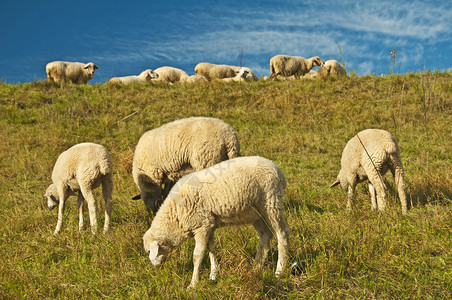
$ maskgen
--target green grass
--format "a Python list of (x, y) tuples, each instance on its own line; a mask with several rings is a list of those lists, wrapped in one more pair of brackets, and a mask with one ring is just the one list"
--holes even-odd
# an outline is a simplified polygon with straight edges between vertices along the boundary
[[(98, 85), (58, 87), (45, 81), (18, 85), (0, 84), (0, 298), (205, 298), (212, 299), (235, 298), (429, 298), (452, 299), (452, 202), (452, 78), (450, 73), (426, 73), (381, 77), (370, 76), (312, 81), (266, 81), (236, 84), (213, 82), (206, 85), (138, 85), (128, 86)], [(153, 267), (143, 249), (141, 238), (150, 225), (143, 203), (129, 199), (138, 193), (131, 174), (133, 152), (139, 138), (145, 131), (177, 119), (190, 116), (208, 116), (221, 118), (236, 128), (243, 155), (260, 155), (273, 160), (281, 167), (288, 181), (285, 199), (285, 212), (291, 231), (290, 260), (300, 259), (306, 270), (302, 276), (286, 275), (278, 279), (274, 277), (277, 258), (276, 241), (273, 240), (267, 263), (261, 272), (252, 271), (252, 264), (259, 237), (252, 227), (221, 228), (215, 232), (221, 274), (216, 282), (210, 282), (208, 256), (204, 258), (199, 287), (193, 291), (185, 291), (191, 279), (194, 241), (189, 240), (171, 254), (166, 264), (160, 268)], [(52, 234), (56, 224), (56, 211), (49, 211), (42, 196), (50, 181), (51, 171), (58, 155), (74, 144), (87, 141), (103, 144), (113, 155), (115, 184), (112, 229), (107, 235), (92, 236), (89, 229), (78, 233), (78, 216), (75, 196), (67, 201), (63, 231), (57, 237)], [(355, 205), (351, 213), (345, 212), (346, 192), (329, 188), (340, 168), (340, 155), (347, 141), (357, 132), (366, 128), (380, 128), (390, 131), (396, 138), (401, 149), (410, 209), (406, 216), (402, 216), (392, 178), (385, 176), (391, 191), (387, 212), (381, 215), (370, 210), (370, 200), (365, 183), (358, 186)], [(100, 201), (99, 220), (103, 225), (103, 206), (99, 188), (94, 196)]]

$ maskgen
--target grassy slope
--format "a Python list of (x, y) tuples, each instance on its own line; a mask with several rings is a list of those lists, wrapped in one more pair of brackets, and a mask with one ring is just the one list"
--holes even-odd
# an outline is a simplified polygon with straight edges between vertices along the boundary
[[(336, 80), (292, 82), (265, 82), (234, 84), (212, 83), (206, 86), (157, 85), (153, 86), (138, 85), (125, 87), (102, 85), (57, 87), (41, 82), (13, 86), (0, 83), (0, 240), (0, 297), (13, 298), (83, 297), (141, 298), (145, 297), (190, 298), (194, 294), (202, 298), (327, 297), (375, 298), (452, 297), (451, 267), (452, 263), (451, 220), (452, 81), (450, 74), (396, 76), (381, 78), (370, 76)], [(306, 274), (276, 279), (273, 274), (277, 258), (275, 240), (265, 269), (258, 273), (251, 269), (258, 238), (252, 227), (236, 227), (220, 229), (216, 232), (221, 272), (216, 283), (209, 282), (207, 255), (204, 262), (198, 291), (185, 291), (191, 277), (193, 241), (188, 241), (173, 253), (163, 268), (153, 268), (142, 248), (142, 236), (150, 224), (142, 203), (129, 200), (137, 191), (130, 174), (134, 148), (142, 133), (170, 121), (189, 116), (209, 116), (221, 118), (236, 128), (244, 155), (261, 155), (273, 160), (282, 168), (288, 180), (285, 209), (291, 232), (291, 259), (299, 258), (306, 267)], [(69, 198), (66, 208), (64, 229), (58, 237), (52, 235), (56, 220), (56, 211), (49, 212), (42, 195), (50, 181), (50, 174), (57, 156), (72, 145), (86, 141), (103, 144), (111, 151), (115, 166), (114, 212), (112, 230), (108, 235), (93, 237), (88, 229), (79, 234), (75, 197)], [(387, 213), (383, 215), (371, 212), (366, 185), (358, 186), (355, 208), (351, 213), (345, 212), (346, 192), (329, 188), (339, 169), (342, 148), (354, 133), (366, 128), (381, 128), (392, 132), (398, 141), (405, 170), (407, 190), (412, 207), (407, 216), (401, 216), (391, 176), (386, 176), (391, 190)], [(103, 209), (100, 203), (99, 225), (103, 225)], [(100, 188), (95, 197), (101, 199)]]

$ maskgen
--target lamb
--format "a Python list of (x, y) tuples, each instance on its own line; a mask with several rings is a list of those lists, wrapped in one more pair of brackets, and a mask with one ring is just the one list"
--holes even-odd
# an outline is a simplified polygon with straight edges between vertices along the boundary
[(128, 85), (128, 84), (137, 83), (144, 83), (149, 82), (153, 79), (155, 79), (159, 77), (159, 75), (150, 69), (148, 69), (138, 74), (140, 75), (133, 75), (121, 77), (114, 77), (109, 80), (110, 83), (114, 83)]
[(246, 77), (246, 81), (257, 81), (258, 79), (250, 68), (246, 67), (232, 66), (230, 66), (236, 73), (242, 69), (246, 70), (248, 73)]
[(322, 75), (327, 76), (327, 75), (338, 76), (343, 76), (347, 75), (346, 70), (346, 69), (335, 60), (327, 60), (322, 67), (321, 70)]
[(95, 70), (101, 68), (91, 62), (87, 63), (58, 61), (47, 63), (46, 68), (47, 78), (49, 81), (53, 81), (59, 84), (70, 82), (77, 84), (87, 84), (94, 76)]
[(194, 269), (191, 282), (188, 288), (195, 288), (198, 282), (201, 263), (207, 244), (209, 248), (209, 254), (211, 266), (210, 279), (215, 281), (219, 269), (217, 264), (214, 234), (215, 229), (229, 225), (237, 225), (252, 224), (259, 234), (260, 239), (257, 250), (255, 261), (256, 270), (262, 268), (268, 252), (273, 234), (276, 234), (278, 242), (278, 260), (275, 275), (279, 276), (283, 271), (287, 263), (289, 243), (289, 229), (283, 214), (283, 195), (287, 184), (284, 175), (278, 166), (270, 160), (257, 156), (252, 157), (242, 157), (231, 159), (197, 172), (184, 176), (176, 183), (153, 220), (149, 229), (143, 236), (144, 248), (154, 266), (161, 265), (173, 248), (177, 247), (190, 237), (194, 237), (196, 243), (193, 255)]
[(310, 71), (302, 77), (305, 79), (315, 79), (319, 78), (319, 72), (315, 70), (310, 70)]
[(189, 76), (186, 72), (180, 69), (172, 67), (167, 66), (163, 66), (158, 68), (153, 71), (158, 74), (158, 78), (153, 80), (155, 82), (162, 82), (171, 83), (182, 82), (186, 80)]
[(236, 72), (236, 76), (235, 77), (225, 78), (220, 79), (225, 82), (236, 82), (247, 81), (247, 77), (249, 73), (246, 69), (242, 68), (241, 68), (234, 72)]
[(341, 169), (336, 180), (330, 187), (340, 185), (344, 190), (348, 190), (348, 195), (347, 210), (350, 210), (353, 200), (354, 189), (357, 184), (368, 179), (371, 198), (372, 210), (376, 210), (378, 200), (378, 210), (384, 211), (387, 199), (387, 188), (382, 178), (389, 168), (393, 176), (397, 187), (403, 214), (407, 213), (407, 204), (405, 188), (403, 167), (400, 158), (398, 146), (393, 136), (388, 131), (377, 129), (367, 129), (360, 132), (351, 139), (346, 145), (342, 153), (341, 164)]
[(198, 83), (203, 83), (201, 82), (207, 83), (208, 81), (204, 76), (200, 75), (191, 75), (182, 82), (189, 84)]
[(281, 76), (288, 77), (294, 75), (298, 80), (302, 76), (308, 73), (313, 67), (318, 66), (322, 66), (324, 63), (322, 59), (317, 56), (307, 59), (300, 57), (296, 56), (280, 55), (276, 55), (270, 59), (270, 66), (271, 74), (270, 79), (276, 79), (278, 75), (283, 75)]
[(197, 75), (201, 75), (205, 77), (209, 80), (226, 78), (235, 77), (236, 73), (234, 69), (230, 66), (226, 65), (221, 65), (213, 64), (205, 62), (201, 62), (195, 66), (195, 72)]
[(140, 191), (140, 195), (133, 197), (134, 200), (142, 198), (149, 213), (155, 213), (172, 186), (182, 176), (195, 171), (200, 170), (225, 160), (240, 156), (240, 145), (236, 133), (230, 125), (217, 118), (194, 117), (178, 120), (162, 125), (143, 134), (136, 147), (133, 160), (133, 175), (134, 181)]
[(90, 143), (80, 143), (72, 147), (60, 154), (55, 164), (52, 174), (52, 179), (53, 183), (48, 187), (44, 196), (48, 198), (48, 208), (51, 210), (58, 205), (58, 219), (54, 235), (58, 234), (62, 228), (64, 208), (65, 202), (69, 196), (78, 192), (79, 224), (79, 231), (83, 229), (83, 203), (85, 199), (88, 206), (90, 220), (91, 230), (93, 234), (97, 234), (97, 206), (96, 201), (93, 196), (93, 190), (102, 184), (102, 190), (105, 203), (105, 213), (104, 234), (109, 230), (112, 208), (111, 202), (113, 187), (112, 159), (106, 148), (101, 145)]

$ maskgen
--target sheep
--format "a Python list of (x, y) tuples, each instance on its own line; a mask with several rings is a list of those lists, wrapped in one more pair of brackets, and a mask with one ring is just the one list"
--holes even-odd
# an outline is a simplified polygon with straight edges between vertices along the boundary
[(335, 60), (327, 60), (322, 67), (320, 73), (325, 76), (329, 75), (336, 76), (343, 76), (347, 75), (346, 69)]
[(320, 66), (324, 64), (323, 60), (317, 56), (307, 59), (300, 57), (296, 56), (280, 55), (275, 55), (270, 60), (270, 66), (271, 74), (270, 79), (275, 79), (279, 75), (286, 77), (293, 75), (298, 79), (302, 76), (309, 72), (312, 68), (316, 66)]
[(246, 81), (257, 81), (258, 79), (250, 68), (246, 67), (232, 66), (230, 66), (236, 73), (240, 71), (240, 69), (243, 69), (247, 71), (249, 73), (246, 76)]
[(203, 82), (205, 83), (209, 81), (203, 76), (201, 75), (192, 75), (188, 77), (182, 82), (189, 84), (197, 83), (201, 83)]
[(87, 84), (94, 76), (95, 70), (101, 68), (91, 62), (87, 63), (58, 61), (47, 63), (46, 68), (47, 80), (55, 82), (59, 84), (70, 82), (76, 84)]
[(284, 175), (278, 166), (270, 160), (257, 156), (252, 157), (240, 157), (225, 161), (200, 171), (192, 173), (181, 178), (172, 189), (154, 218), (148, 231), (144, 234), (143, 239), (144, 248), (154, 266), (161, 265), (173, 248), (177, 247), (190, 237), (194, 237), (195, 245), (193, 256), (194, 269), (191, 282), (188, 288), (195, 288), (199, 280), (199, 273), (202, 259), (207, 245), (209, 246), (209, 254), (211, 266), (210, 279), (215, 280), (218, 274), (214, 236), (215, 229), (229, 225), (239, 225), (252, 224), (257, 231), (260, 238), (255, 259), (255, 269), (261, 269), (266, 259), (272, 237), (276, 234), (278, 242), (278, 259), (275, 275), (279, 276), (285, 268), (287, 263), (289, 243), (289, 228), (284, 217), (282, 204), (284, 192), (287, 184)]
[(105, 203), (105, 211), (104, 234), (109, 230), (112, 208), (111, 202), (113, 187), (112, 159), (109, 153), (105, 147), (101, 145), (92, 143), (80, 143), (72, 147), (60, 154), (56, 162), (51, 176), (53, 183), (48, 187), (44, 196), (48, 199), (48, 208), (51, 210), (58, 205), (58, 219), (54, 235), (58, 234), (62, 228), (64, 207), (66, 199), (70, 196), (78, 192), (79, 224), (79, 231), (83, 229), (83, 203), (85, 199), (88, 206), (90, 220), (91, 230), (93, 234), (97, 234), (97, 206), (96, 201), (93, 196), (93, 190), (102, 184), (102, 190)]
[(234, 72), (236, 72), (236, 76), (235, 77), (225, 78), (220, 79), (225, 82), (236, 82), (247, 81), (247, 77), (249, 73), (246, 69), (242, 68), (241, 68)]
[(235, 77), (236, 73), (234, 69), (230, 66), (226, 65), (221, 65), (213, 64), (205, 62), (200, 62), (202, 63), (198, 63), (195, 67), (195, 72), (197, 75), (201, 75), (205, 77), (209, 80), (226, 78)]
[(137, 144), (134, 155), (132, 172), (135, 183), (140, 191), (140, 195), (133, 197), (133, 200), (142, 199), (149, 213), (155, 213), (172, 186), (176, 181), (184, 175), (208, 167), (224, 160), (240, 156), (240, 145), (236, 133), (230, 125), (219, 119), (202, 117), (193, 117), (179, 120), (168, 123), (144, 133)]
[(351, 139), (346, 145), (342, 152), (341, 165), (341, 169), (336, 180), (330, 187), (340, 185), (342, 189), (348, 191), (348, 195), (347, 210), (350, 210), (353, 200), (354, 189), (357, 184), (369, 179), (369, 189), (371, 196), (371, 200), (372, 210), (377, 210), (377, 200), (379, 211), (384, 211), (387, 199), (387, 188), (382, 178), (389, 168), (393, 176), (397, 187), (403, 214), (407, 213), (407, 204), (405, 188), (403, 167), (400, 158), (398, 146), (393, 136), (388, 131), (377, 129), (367, 129), (360, 132)]
[(319, 72), (315, 70), (311, 70), (301, 78), (308, 79), (315, 79), (319, 78)]
[(189, 76), (186, 72), (180, 69), (172, 67), (167, 66), (163, 66), (156, 69), (153, 71), (159, 75), (158, 78), (157, 78), (152, 81), (157, 82), (162, 82), (171, 83), (182, 82), (186, 80)]
[(140, 75), (135, 75), (120, 77), (114, 77), (109, 80), (110, 83), (114, 83), (128, 85), (128, 84), (137, 83), (144, 83), (149, 82), (153, 79), (155, 79), (159, 77), (159, 75), (150, 69), (148, 69), (138, 74)]

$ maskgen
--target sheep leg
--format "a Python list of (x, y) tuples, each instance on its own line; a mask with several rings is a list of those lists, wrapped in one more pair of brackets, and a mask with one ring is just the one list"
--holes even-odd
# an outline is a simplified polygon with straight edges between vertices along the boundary
[(209, 237), (208, 243), (209, 251), (209, 255), (211, 266), (211, 270), (209, 278), (211, 280), (216, 280), (217, 277), (219, 272), (219, 268), (217, 262), (216, 256), (217, 252), (216, 254), (215, 240), (214, 233), (213, 231)]
[(85, 201), (83, 196), (81, 192), (78, 193), (78, 198), (77, 203), (79, 211), (79, 230), (80, 232), (83, 230), (84, 224), (83, 209), (84, 201)]
[(386, 186), (383, 181), (382, 174), (381, 174), (376, 170), (374, 166), (371, 166), (367, 168), (366, 173), (368, 177), (370, 183), (374, 188), (377, 195), (377, 199), (378, 209), (381, 212), (385, 210), (385, 208), (387, 200), (387, 191)]
[(206, 249), (210, 234), (206, 232), (197, 232), (194, 237), (195, 239), (195, 246), (193, 254), (193, 259), (194, 269), (191, 282), (187, 289), (195, 288), (199, 280), (200, 269), (203, 256)]
[[(407, 201), (405, 185), (404, 180), (404, 174), (402, 166), (397, 165), (394, 169), (395, 170), (390, 169), (393, 174), (395, 183), (397, 187), (398, 192), (402, 208), (402, 213), (405, 214), (407, 213)], [(401, 161), (395, 157), (391, 159), (394, 161)]]
[(105, 203), (105, 218), (103, 231), (104, 235), (110, 228), (111, 217), (112, 209), (112, 201), (113, 181), (112, 174), (108, 174), (104, 179), (102, 185), (102, 191)]
[(376, 192), (374, 187), (369, 181), (369, 190), (371, 197), (371, 207), (374, 212), (377, 208)]
[(57, 187), (58, 192), (60, 201), (59, 199), (58, 218), (56, 228), (54, 232), (54, 235), (58, 234), (61, 230), (63, 223), (63, 217), (65, 205), (65, 201), (66, 201), (69, 195), (67, 188), (66, 188), (61, 184), (60, 183)]
[(271, 208), (267, 213), (269, 217), (271, 227), (273, 228), (277, 238), (278, 242), (278, 256), (277, 267), (275, 273), (277, 278), (283, 271), (287, 265), (289, 245), (289, 228), (284, 217), (281, 202), (282, 204), (282, 200), (275, 196), (273, 201), (270, 202), (275, 203), (276, 207)]
[(259, 270), (260, 269), (261, 269), (267, 257), (269, 249), (270, 249), (270, 240), (272, 239), (273, 235), (271, 228), (269, 228), (269, 226), (263, 219), (259, 219), (259, 220), (252, 224), (258, 233), (260, 238), (256, 254), (255, 261), (255, 268)]
[(86, 200), (88, 205), (89, 216), (90, 220), (91, 230), (93, 234), (97, 234), (97, 206), (91, 189), (87, 187), (82, 187), (81, 185), (81, 192)]
[(347, 194), (347, 202), (346, 209), (347, 211), (351, 211), (352, 206), (353, 202), (354, 188), (355, 186), (351, 184), (349, 184)]

